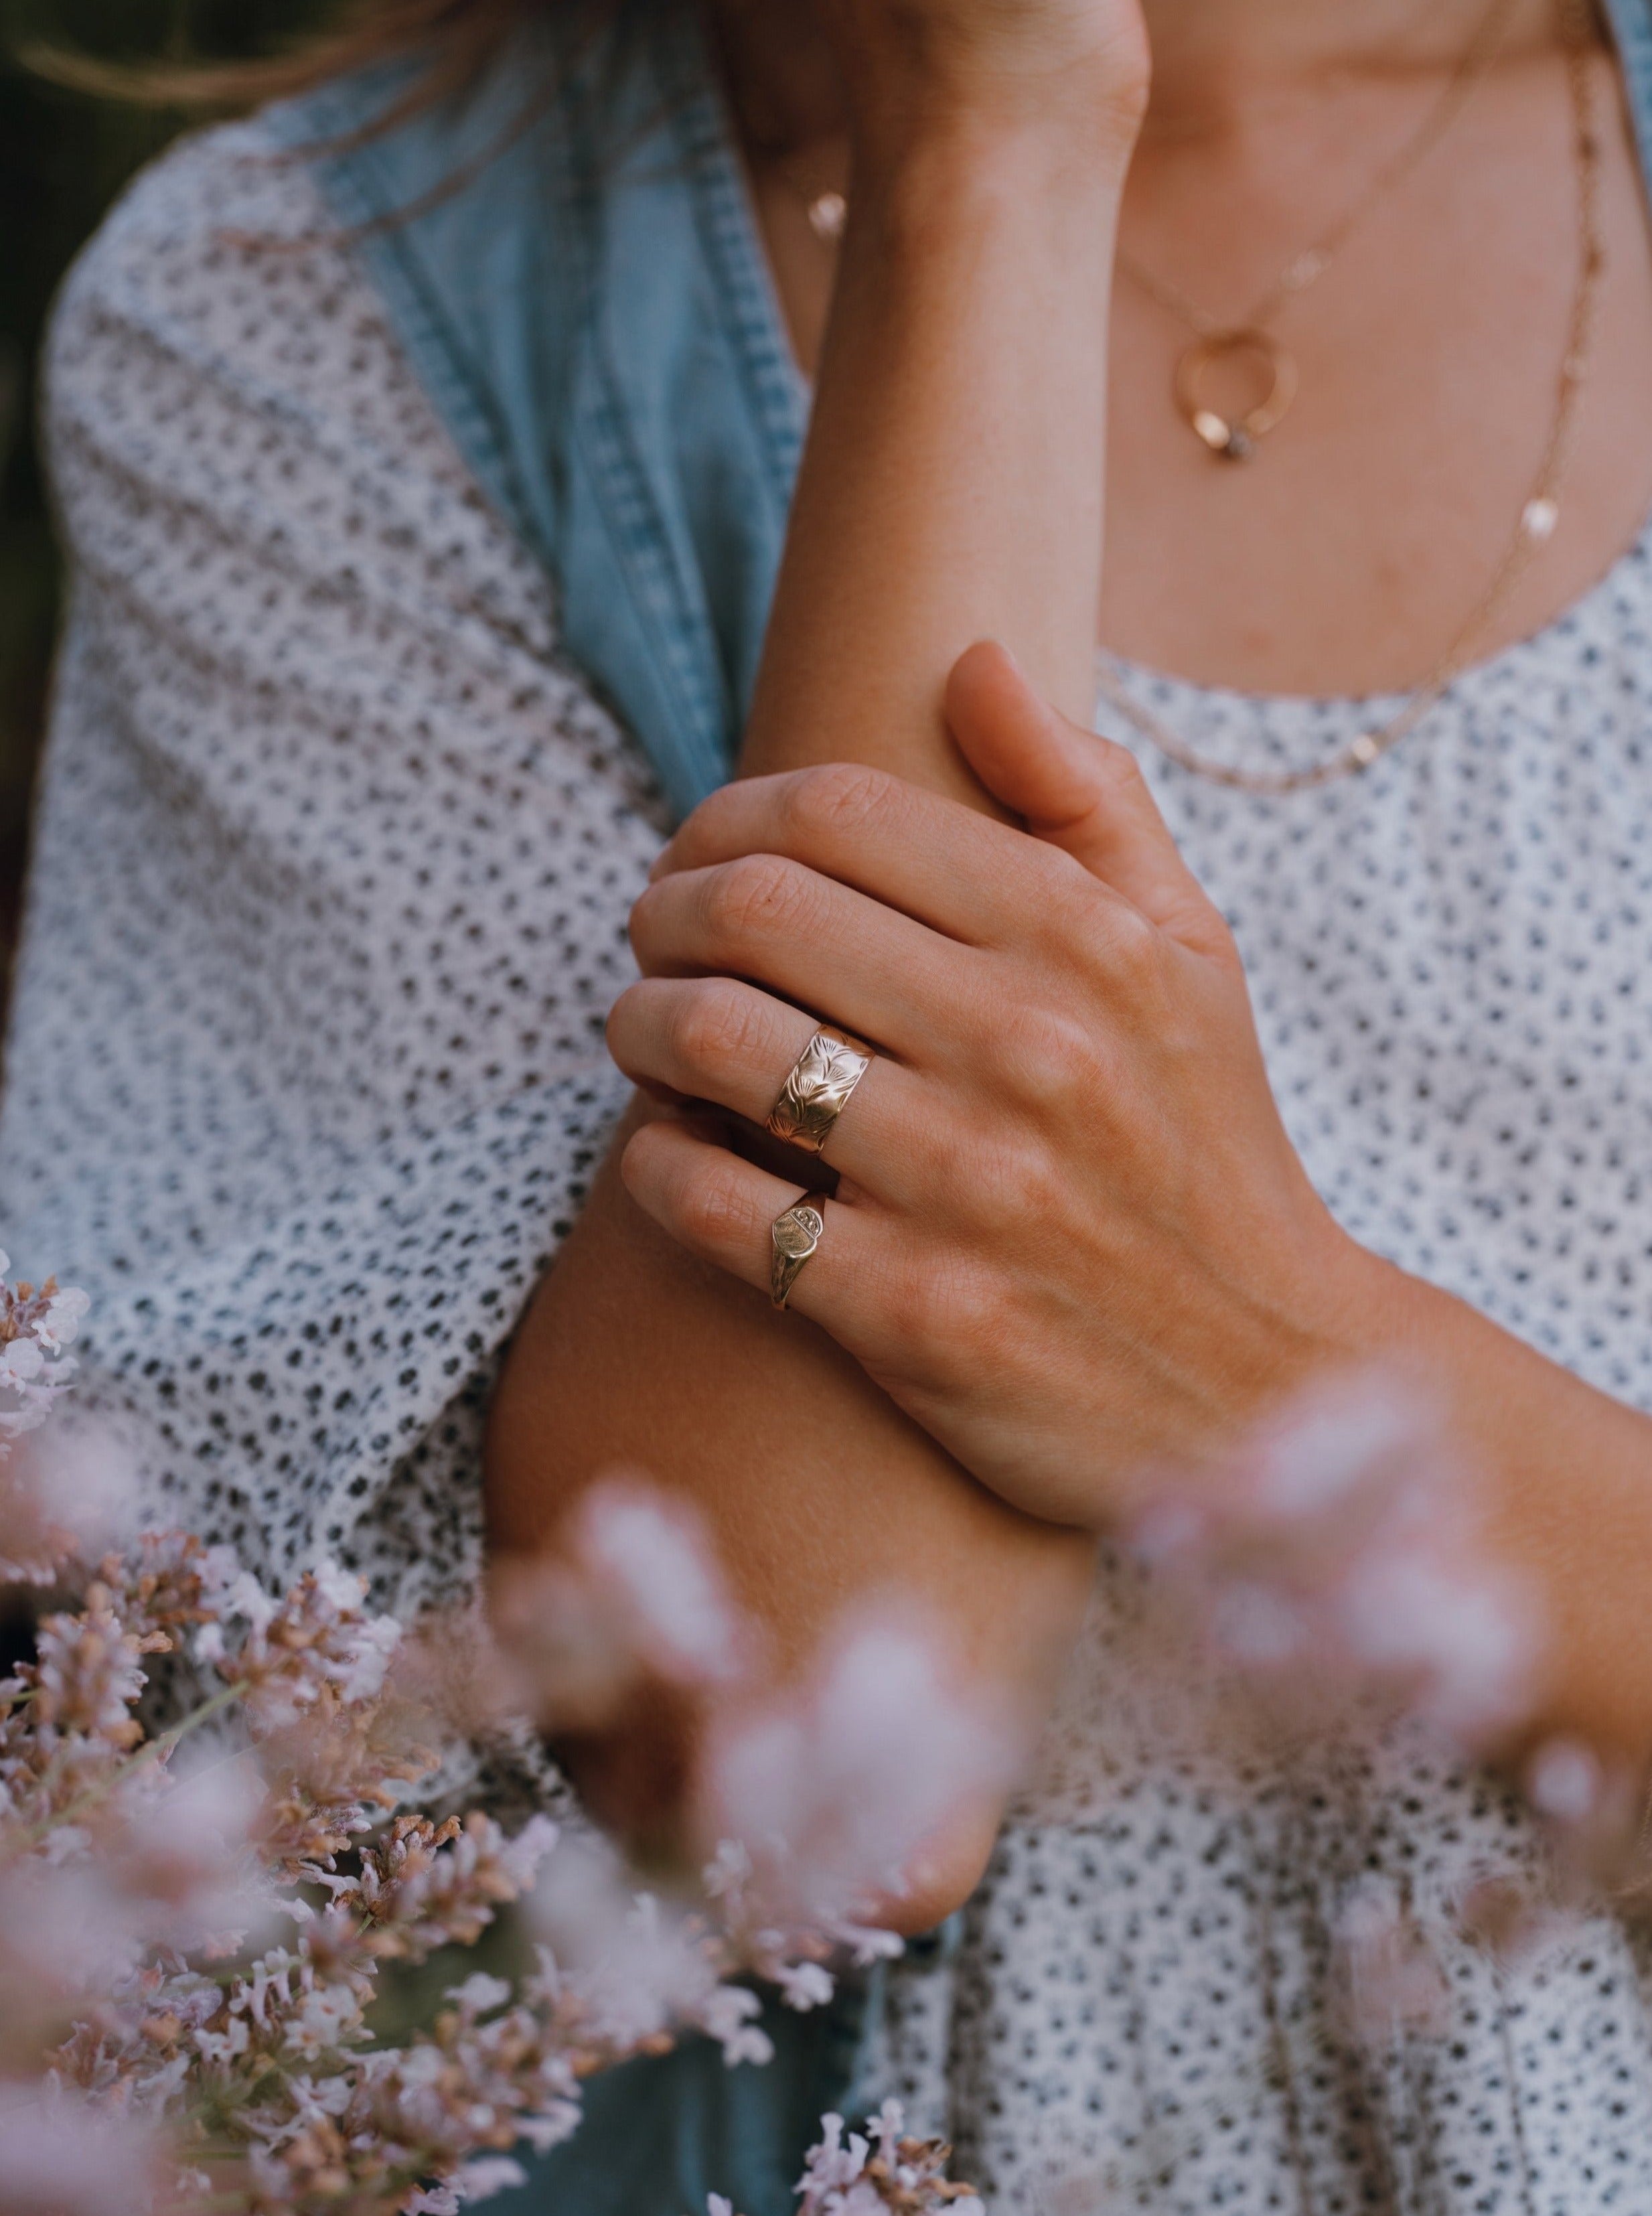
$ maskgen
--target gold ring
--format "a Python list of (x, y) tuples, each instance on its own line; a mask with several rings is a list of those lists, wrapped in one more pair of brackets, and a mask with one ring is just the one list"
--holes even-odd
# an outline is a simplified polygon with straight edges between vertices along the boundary
[(824, 1218), (819, 1209), (805, 1197), (783, 1212), (771, 1224), (771, 1298), (775, 1308), (784, 1308), (798, 1276), (818, 1248), (825, 1229)]
[(770, 1135), (814, 1154), (820, 1154), (837, 1120), (874, 1059), (870, 1050), (846, 1037), (823, 1030), (815, 1032), (785, 1080), (765, 1125)]

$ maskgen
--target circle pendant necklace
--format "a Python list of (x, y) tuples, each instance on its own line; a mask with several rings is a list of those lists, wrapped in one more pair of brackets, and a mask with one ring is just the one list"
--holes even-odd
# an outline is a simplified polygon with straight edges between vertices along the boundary
[(1417, 727), (1463, 671), (1511, 598), (1530, 563), (1556, 532), (1582, 390), (1593, 351), (1606, 257), (1600, 206), (1601, 143), (1595, 122), (1588, 0), (1556, 0), (1572, 114), (1578, 238), (1576, 276), (1549, 428), (1537, 471), (1489, 582), (1433, 668), (1391, 718), (1379, 727), (1361, 729), (1339, 752), (1305, 769), (1278, 772), (1253, 771), (1212, 760), (1195, 751), (1155, 712), (1134, 697), (1104, 658), (1098, 667), (1098, 687), (1111, 707), (1175, 765), (1208, 781), (1249, 793), (1274, 798), (1318, 787), (1366, 771)]
[[(1262, 797), (1284, 797), (1366, 771), (1417, 727), (1463, 671), (1515, 591), (1529, 564), (1556, 532), (1581, 392), (1591, 358), (1606, 257), (1600, 207), (1601, 142), (1595, 125), (1590, 0), (1555, 0), (1572, 113), (1578, 232), (1577, 273), (1549, 428), (1538, 469), (1490, 580), (1437, 663), (1387, 723), (1361, 730), (1338, 754), (1299, 771), (1252, 771), (1209, 760), (1197, 753), (1127, 688), (1104, 659), (1098, 671), (1099, 688), (1114, 709), (1173, 764), (1210, 782)], [(1266, 327), (1289, 301), (1314, 285), (1369, 210), (1436, 145), (1495, 56), (1514, 0), (1495, 0), (1421, 128), (1330, 229), (1289, 262), (1269, 290), (1238, 323), (1224, 324), (1172, 285), (1121, 252), (1116, 257), (1120, 270), (1194, 331), (1173, 377), (1176, 404), (1193, 433), (1215, 457), (1248, 461), (1288, 412), (1299, 383), (1294, 357)], [(1246, 362), (1256, 366), (1263, 390), (1248, 411), (1230, 416), (1211, 404), (1211, 375), (1223, 366)], [(790, 179), (804, 206), (810, 228), (828, 249), (838, 245), (849, 209), (840, 189), (809, 190)]]
[[(1300, 379), (1291, 351), (1268, 327), (1289, 303), (1319, 280), (1341, 248), (1379, 202), (1418, 167), (1447, 132), (1477, 82), (1495, 60), (1514, 1), (1495, 0), (1419, 127), (1336, 222), (1291, 260), (1264, 292), (1235, 322), (1224, 321), (1121, 248), (1116, 265), (1144, 293), (1194, 334), (1176, 366), (1172, 387), (1176, 408), (1192, 432), (1213, 455), (1230, 461), (1249, 461), (1290, 410)], [(1213, 404), (1214, 375), (1225, 367), (1249, 369), (1256, 372), (1260, 397), (1241, 412)]]

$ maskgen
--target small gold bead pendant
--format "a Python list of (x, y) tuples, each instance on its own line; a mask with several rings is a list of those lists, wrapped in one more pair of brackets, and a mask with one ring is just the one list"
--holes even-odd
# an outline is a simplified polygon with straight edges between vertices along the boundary
[(844, 194), (836, 190), (827, 190), (810, 198), (807, 209), (808, 219), (814, 235), (825, 243), (834, 243), (840, 239), (847, 219), (847, 200)]

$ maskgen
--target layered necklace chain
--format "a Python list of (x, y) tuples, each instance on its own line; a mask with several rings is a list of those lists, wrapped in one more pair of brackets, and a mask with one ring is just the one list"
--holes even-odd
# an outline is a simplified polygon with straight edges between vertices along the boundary
[[(1369, 769), (1422, 722), (1470, 662), (1509, 602), (1530, 563), (1556, 532), (1581, 394), (1593, 355), (1606, 256), (1601, 207), (1601, 143), (1596, 123), (1590, 0), (1555, 0), (1570, 102), (1577, 212), (1577, 269), (1551, 412), (1541, 456), (1492, 576), (1433, 668), (1387, 723), (1361, 730), (1338, 753), (1303, 769), (1260, 772), (1211, 760), (1192, 748), (1158, 715), (1134, 697), (1103, 658), (1097, 681), (1109, 705), (1170, 760), (1204, 779), (1251, 794), (1278, 797), (1320, 787)], [(1191, 428), (1212, 453), (1229, 461), (1248, 461), (1289, 409), (1299, 384), (1295, 360), (1265, 327), (1287, 304), (1314, 285), (1366, 215), (1437, 146), (1498, 50), (1514, 0), (1495, 0), (1421, 127), (1329, 230), (1293, 257), (1239, 323), (1224, 323), (1172, 285), (1121, 252), (1117, 262), (1123, 274), (1195, 334), (1174, 371), (1175, 398)], [(1218, 364), (1244, 354), (1264, 366), (1269, 387), (1254, 408), (1233, 420), (1207, 403), (1207, 379)], [(816, 237), (835, 243), (847, 215), (847, 198), (836, 189), (808, 192), (794, 181)]]
[[(1409, 139), (1374, 175), (1365, 189), (1333, 224), (1291, 259), (1247, 311), (1232, 322), (1213, 316), (1180, 288), (1121, 248), (1116, 255), (1116, 267), (1153, 301), (1195, 335), (1175, 368), (1174, 391), (1177, 407), (1195, 435), (1215, 454), (1237, 462), (1252, 458), (1262, 439), (1284, 420), (1296, 396), (1299, 377), (1294, 356), (1268, 328), (1289, 304), (1316, 284), (1367, 215), (1418, 167), (1446, 135), (1498, 52), (1515, 0), (1494, 0), (1441, 91)], [(1209, 372), (1242, 360), (1253, 361), (1268, 379), (1263, 396), (1244, 413), (1231, 417), (1207, 403)]]
[(1100, 687), (1110, 705), (1174, 764), (1206, 779), (1250, 794), (1280, 797), (1323, 786), (1370, 769), (1421, 723), (1467, 666), (1507, 606), (1531, 563), (1556, 532), (1582, 390), (1592, 360), (1606, 257), (1601, 213), (1601, 143), (1597, 131), (1590, 28), (1584, 0), (1557, 0), (1571, 105), (1577, 211), (1577, 269), (1552, 409), (1540, 459), (1491, 577), (1432, 668), (1391, 719), (1359, 731), (1341, 750), (1309, 767), (1264, 772), (1213, 761), (1192, 748), (1163, 718), (1133, 696), (1105, 659), (1097, 671)]

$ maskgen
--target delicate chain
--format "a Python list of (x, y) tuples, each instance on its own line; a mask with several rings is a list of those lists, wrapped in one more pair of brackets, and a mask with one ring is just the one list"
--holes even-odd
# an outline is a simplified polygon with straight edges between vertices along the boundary
[(1477, 645), (1502, 611), (1535, 555), (1552, 536), (1560, 515), (1560, 499), (1575, 431), (1579, 403), (1593, 354), (1600, 293), (1606, 261), (1600, 210), (1601, 144), (1596, 127), (1588, 0), (1557, 0), (1574, 120), (1578, 200), (1579, 264), (1554, 412), (1539, 467), (1493, 577), (1432, 671), (1394, 717), (1379, 729), (1362, 731), (1346, 748), (1323, 762), (1298, 772), (1251, 772), (1211, 761), (1194, 752), (1152, 711), (1134, 699), (1104, 661), (1098, 671), (1101, 690), (1112, 705), (1172, 762), (1210, 781), (1250, 793), (1278, 797), (1323, 785), (1368, 769), (1417, 727), (1468, 663)]
[(1170, 280), (1162, 278), (1121, 248), (1116, 255), (1116, 266), (1155, 302), (1201, 337), (1216, 338), (1241, 329), (1261, 329), (1293, 299), (1305, 291), (1323, 276), (1336, 255), (1378, 202), (1420, 166), (1443, 138), (1500, 50), (1514, 0), (1493, 0), (1445, 87), (1411, 138), (1378, 171), (1366, 188), (1336, 222), (1289, 262), (1248, 312), (1230, 320), (1213, 316)]

